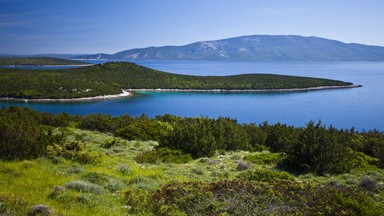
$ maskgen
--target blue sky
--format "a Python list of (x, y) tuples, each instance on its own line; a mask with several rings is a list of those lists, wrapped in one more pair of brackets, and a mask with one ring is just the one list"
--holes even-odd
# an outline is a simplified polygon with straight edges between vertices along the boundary
[(181, 45), (203, 40), (213, 40), (253, 34), (318, 36), (342, 41), (384, 46), (384, 0), (324, 0), (320, 1), (308, 0), (136, 0), (0, 0), (0, 54), (19, 54), (68, 53), (75, 54), (98, 53), (112, 53), (133, 48), (141, 48), (150, 46)]

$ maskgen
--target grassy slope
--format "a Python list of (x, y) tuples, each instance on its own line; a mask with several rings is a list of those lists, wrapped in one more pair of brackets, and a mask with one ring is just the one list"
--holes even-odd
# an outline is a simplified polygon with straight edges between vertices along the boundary
[(84, 62), (72, 60), (58, 58), (46, 57), (0, 57), (0, 65), (80, 65), (89, 64)]
[(345, 86), (353, 84), (351, 83), (326, 79), (265, 74), (250, 74), (230, 76), (195, 76), (179, 75), (158, 71), (140, 66), (132, 63), (121, 63), (109, 63), (87, 67), (83, 67), (70, 69), (52, 70), (32, 70), (10, 69), (0, 69), (0, 97), (35, 98), (71, 98), (86, 97), (121, 93), (121, 89), (155, 89), (159, 88), (168, 89), (234, 89), (238, 90), (263, 89), (282, 89), (303, 88), (323, 86)]
[[(66, 138), (70, 140), (81, 140), (86, 143), (88, 149), (101, 155), (100, 162), (92, 165), (82, 164), (68, 160), (63, 160), (54, 162), (48, 159), (39, 159), (31, 161), (10, 162), (0, 161), (0, 214), (11, 215), (26, 215), (32, 205), (43, 204), (50, 206), (57, 213), (61, 215), (126, 215), (131, 209), (137, 207), (128, 205), (125, 196), (126, 190), (141, 191), (148, 193), (153, 192), (169, 182), (178, 182), (199, 181), (207, 183), (233, 179), (248, 171), (240, 171), (236, 168), (238, 162), (251, 153), (247, 152), (231, 152), (209, 158), (195, 160), (186, 164), (138, 164), (132, 159), (139, 153), (153, 148), (157, 142), (142, 142), (119, 140), (120, 144), (108, 149), (100, 147), (104, 142), (112, 139), (111, 135), (76, 129), (69, 129), (74, 133)], [(311, 175), (295, 176), (288, 175), (296, 182), (307, 182), (312, 185), (326, 185), (330, 183), (337, 185), (344, 185), (357, 186), (360, 176), (369, 175), (375, 177), (381, 184), (384, 180), (384, 171), (369, 165), (363, 169), (355, 170), (350, 173), (337, 176), (315, 177)], [(97, 187), (103, 188), (104, 192), (100, 194), (66, 188), (59, 195), (51, 196), (55, 186), (64, 186), (70, 182), (78, 180), (89, 183), (93, 181)], [(275, 164), (271, 163), (261, 164), (254, 163), (249, 170), (275, 170)], [(382, 185), (375, 195), (376, 202), (382, 202), (384, 197)], [(149, 209), (141, 209), (142, 215), (148, 215)], [(292, 197), (296, 193), (292, 191)], [(277, 210), (280, 206), (274, 206)], [(263, 154), (273, 154), (267, 152)]]

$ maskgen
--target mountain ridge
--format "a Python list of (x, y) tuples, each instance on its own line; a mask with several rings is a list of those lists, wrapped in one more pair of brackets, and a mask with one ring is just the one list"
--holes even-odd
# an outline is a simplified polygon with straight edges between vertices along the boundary
[(204, 60), (227, 61), (384, 61), (384, 47), (354, 43), (346, 43), (335, 40), (312, 36), (308, 37), (295, 35), (249, 35), (217, 40), (203, 41), (196, 42), (180, 46), (166, 46), (129, 49), (112, 54), (106, 54), (102, 53), (91, 55), (76, 56), (74, 59), (96, 59), (119, 60)]

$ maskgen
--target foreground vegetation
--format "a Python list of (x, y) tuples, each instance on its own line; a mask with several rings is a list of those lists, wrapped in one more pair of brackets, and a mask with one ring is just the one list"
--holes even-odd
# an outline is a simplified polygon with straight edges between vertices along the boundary
[(35, 66), (52, 65), (84, 65), (89, 64), (84, 62), (73, 60), (59, 58), (45, 57), (0, 57), (0, 66), (13, 66), (22, 65), (26, 66), (31, 65)]
[(117, 62), (69, 69), (51, 70), (38, 70), (18, 69), (0, 68), (0, 97), (31, 98), (72, 98), (89, 97), (103, 95), (117, 94), (121, 93), (121, 89), (212, 89), (245, 90), (270, 89), (287, 89), (304, 88), (324, 86), (348, 86), (353, 84), (351, 83), (333, 80), (303, 77), (265, 74), (250, 74), (230, 76), (194, 76), (180, 75), (162, 72), (140, 66), (136, 64), (123, 62)]
[(213, 119), (203, 118), (182, 118), (170, 115), (161, 116), (151, 119), (144, 115), (134, 118), (127, 115), (116, 117), (105, 115), (74, 116), (63, 113), (57, 115), (38, 112), (23, 108), (12, 107), (0, 109), (0, 215), (36, 215), (42, 212), (53, 212), (59, 215), (337, 215), (383, 215), (384, 209), (384, 133), (377, 131), (340, 130), (310, 121), (306, 127), (298, 128), (280, 124), (272, 125), (239, 124), (234, 120), (226, 118)]

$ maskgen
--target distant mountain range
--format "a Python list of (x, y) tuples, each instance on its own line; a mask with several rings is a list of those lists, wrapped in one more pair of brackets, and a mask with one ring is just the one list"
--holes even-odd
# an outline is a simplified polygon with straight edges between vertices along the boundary
[(96, 59), (119, 60), (204, 60), (227, 61), (384, 61), (384, 47), (367, 45), (352, 43), (344, 43), (339, 41), (316, 37), (307, 37), (292, 35), (252, 35), (218, 40), (197, 42), (182, 46), (172, 46), (152, 47), (126, 50), (113, 54), (100, 54), (77, 56), (72, 58), (79, 59)]

